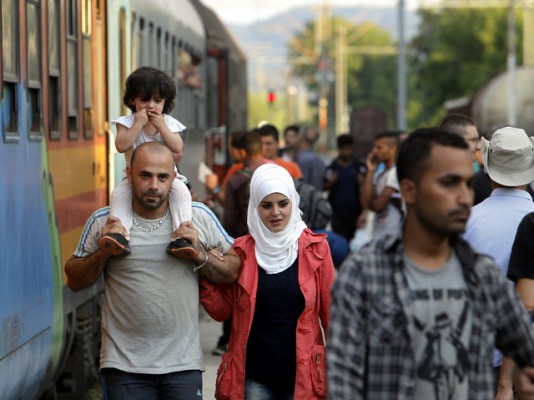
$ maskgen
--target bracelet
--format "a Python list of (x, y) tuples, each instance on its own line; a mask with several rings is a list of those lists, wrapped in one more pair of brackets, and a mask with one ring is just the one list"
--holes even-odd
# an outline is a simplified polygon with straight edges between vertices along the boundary
[(208, 260), (208, 254), (206, 250), (204, 248), (203, 250), (205, 255), (205, 259), (204, 260), (201, 264), (196, 266), (193, 268), (193, 272), (196, 272), (202, 268), (207, 264)]
[(220, 191), (221, 190), (219, 186), (218, 186), (214, 188), (211, 192), (213, 195), (217, 195)]

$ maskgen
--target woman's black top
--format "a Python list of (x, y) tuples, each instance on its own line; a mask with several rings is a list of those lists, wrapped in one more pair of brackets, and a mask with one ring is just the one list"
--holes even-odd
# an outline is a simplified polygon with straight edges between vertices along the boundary
[(297, 321), (304, 309), (305, 303), (298, 281), (298, 257), (289, 268), (282, 272), (268, 275), (263, 269), (259, 267), (258, 285), (254, 317), (248, 340), (246, 352), (246, 378), (272, 387), (294, 389), (296, 372), (296, 331)]

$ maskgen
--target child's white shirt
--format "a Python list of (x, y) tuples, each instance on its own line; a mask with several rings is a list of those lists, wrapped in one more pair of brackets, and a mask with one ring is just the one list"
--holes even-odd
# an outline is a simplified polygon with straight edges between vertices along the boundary
[[(126, 160), (127, 165), (129, 165), (132, 153), (135, 148), (143, 143), (158, 141), (156, 142), (164, 143), (160, 133), (158, 132), (154, 135), (150, 135), (146, 134), (142, 129), (134, 142), (131, 148), (124, 153)], [(171, 116), (166, 114), (163, 114), (165, 124), (169, 129), (172, 132), (176, 134), (185, 130), (186, 126)], [(121, 116), (115, 120), (111, 121), (112, 124), (120, 124), (124, 126), (128, 129), (133, 126), (134, 122), (134, 114), (125, 116)]]

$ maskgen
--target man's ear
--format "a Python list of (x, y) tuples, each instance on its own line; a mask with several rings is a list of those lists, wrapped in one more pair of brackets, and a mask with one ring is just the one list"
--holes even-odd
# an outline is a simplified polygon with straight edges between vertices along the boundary
[(132, 182), (132, 171), (130, 166), (127, 166), (125, 170), (127, 177), (128, 180), (131, 185)]
[(416, 185), (414, 181), (407, 179), (402, 179), (399, 183), (401, 196), (404, 201), (408, 206), (408, 204), (412, 204), (414, 203), (416, 199), (417, 191)]

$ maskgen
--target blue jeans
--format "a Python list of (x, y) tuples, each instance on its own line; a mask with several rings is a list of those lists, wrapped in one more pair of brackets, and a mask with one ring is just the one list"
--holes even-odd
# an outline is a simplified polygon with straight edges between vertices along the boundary
[(202, 373), (198, 370), (183, 371), (165, 374), (148, 374), (130, 373), (112, 368), (105, 368), (101, 370), (101, 378), (104, 395), (104, 400), (202, 400)]
[(293, 400), (294, 390), (283, 390), (275, 388), (272, 388), (266, 385), (247, 379), (245, 382), (245, 400)]

